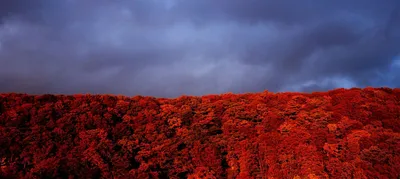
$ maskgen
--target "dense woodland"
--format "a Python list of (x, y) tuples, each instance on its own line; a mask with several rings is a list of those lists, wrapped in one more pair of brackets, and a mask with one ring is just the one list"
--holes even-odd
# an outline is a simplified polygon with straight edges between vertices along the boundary
[(352, 89), (338, 89), (326, 92), (302, 93), (272, 93), (267, 91), (260, 93), (211, 95), (199, 97), (184, 96), (172, 99), (137, 96), (132, 97), (105, 95), (33, 95), (9, 93), (0, 95), (0, 178), (169, 178), (242, 178), (341, 178), (400, 178), (400, 89), (380, 88)]

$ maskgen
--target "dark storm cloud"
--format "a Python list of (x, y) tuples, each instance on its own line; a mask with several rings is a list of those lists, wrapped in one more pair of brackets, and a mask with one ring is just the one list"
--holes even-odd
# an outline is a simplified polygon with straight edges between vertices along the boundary
[(91, 0), (82, 1), (74, 0), (0, 1), (0, 92), (54, 93), (107, 93), (133, 95), (177, 96), (182, 94), (199, 95), (210, 93), (234, 92), (277, 91), (303, 91), (324, 90), (340, 87), (389, 86), (396, 87), (400, 86), (399, 76), (394, 56), (400, 54), (400, 14), (395, 0), (311, 1), (277, 0), (270, 1), (252, 0), (247, 1), (237, 0), (169, 0), (161, 1), (155, 0), (117, 1), (101, 0), (97, 1)]

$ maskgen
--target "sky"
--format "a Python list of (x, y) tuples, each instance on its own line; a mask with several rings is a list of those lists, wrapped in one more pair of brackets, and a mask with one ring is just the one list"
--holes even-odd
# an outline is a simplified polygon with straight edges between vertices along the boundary
[(162, 97), (177, 97), (183, 95), (196, 95), (217, 94), (229, 92), (240, 93), (269, 91), (274, 92), (296, 91), (301, 92), (324, 91), (336, 88), (368, 87), (400, 87), (400, 1), (396, 0), (215, 0), (17, 0), (1, 0), (0, 5), (0, 92), (11, 92), (35, 94), (71, 94), (82, 93), (101, 94), (138, 95)]

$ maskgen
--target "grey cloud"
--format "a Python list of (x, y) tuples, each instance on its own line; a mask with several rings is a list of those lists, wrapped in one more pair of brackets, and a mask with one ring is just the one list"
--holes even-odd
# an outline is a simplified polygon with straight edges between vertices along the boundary
[[(211, 93), (235, 92), (240, 93), (268, 90), (273, 91), (295, 90), (300, 91), (325, 90), (338, 87), (383, 85), (398, 86), (397, 73), (388, 70), (393, 63), (393, 56), (400, 54), (399, 21), (399, 13), (395, 11), (396, 1), (392, 0), (317, 1), (271, 0), (273, 1), (209, 0), (170, 0), (161, 2), (156, 0), (115, 1), (41, 0), (36, 1), (18, 0), (0, 2), (0, 55), (0, 92), (55, 93), (107, 93), (131, 95), (149, 95), (169, 97), (183, 95), (201, 95)], [(392, 80), (387, 79), (391, 74)]]

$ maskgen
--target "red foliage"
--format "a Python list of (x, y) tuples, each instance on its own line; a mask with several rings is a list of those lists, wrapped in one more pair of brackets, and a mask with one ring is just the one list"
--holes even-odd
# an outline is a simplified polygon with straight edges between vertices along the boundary
[(284, 93), (274, 94), (267, 91), (256, 94), (227, 94), (198, 97), (183, 96), (171, 99), (136, 96), (131, 98), (122, 96), (100, 95), (52, 95), (0, 94), (0, 178), (194, 178), (395, 178), (400, 178), (400, 89), (381, 88), (349, 89), (338, 89), (323, 93), (304, 94), (300, 93)]

